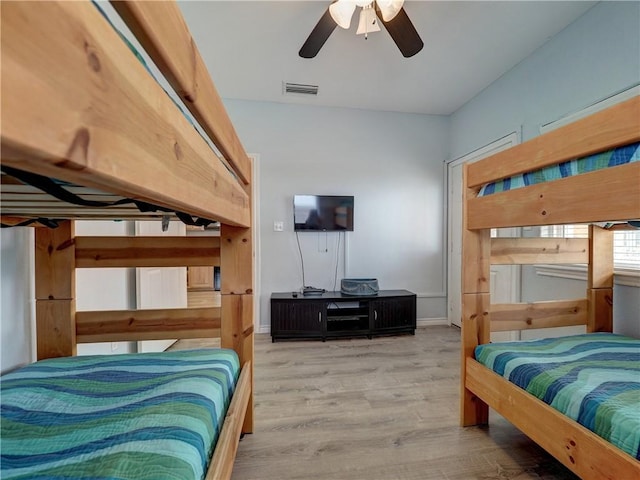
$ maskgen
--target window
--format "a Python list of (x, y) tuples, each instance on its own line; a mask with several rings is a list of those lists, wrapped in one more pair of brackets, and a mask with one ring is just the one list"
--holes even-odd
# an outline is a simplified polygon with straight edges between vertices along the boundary
[(640, 270), (640, 230), (626, 230), (622, 231), (614, 231), (614, 265), (619, 268), (632, 269), (636, 269)]
[(541, 237), (550, 237), (573, 238), (588, 238), (588, 225), (584, 224), (578, 224), (576, 225), (559, 225), (545, 226), (541, 227)]
[[(629, 277), (616, 282), (622, 284), (629, 285), (640, 286), (640, 229), (634, 230), (620, 230), (614, 231), (614, 267), (616, 276), (622, 276)], [(583, 238), (588, 238), (588, 225), (584, 224), (576, 225), (561, 225), (545, 226), (541, 227), (540, 237), (546, 237)], [(564, 275), (559, 275), (559, 271), (563, 269), (574, 272), (577, 271), (575, 267), (546, 266), (538, 268), (538, 273), (543, 275), (564, 276), (571, 278), (577, 278), (575, 273)]]

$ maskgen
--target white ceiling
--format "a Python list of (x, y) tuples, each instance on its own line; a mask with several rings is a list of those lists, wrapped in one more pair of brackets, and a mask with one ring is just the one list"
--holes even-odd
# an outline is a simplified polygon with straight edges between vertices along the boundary
[[(180, 4), (189, 27), (221, 96), (227, 98), (431, 114), (451, 114), (592, 7), (596, 2), (574, 1), (406, 1), (404, 7), (425, 45), (422, 51), (408, 59), (403, 57), (386, 30), (370, 34), (368, 40), (355, 33), (358, 17), (354, 15), (350, 31), (337, 27), (314, 59), (303, 59), (298, 56), (299, 49), (331, 2), (326, 1), (187, 1)], [(283, 93), (283, 82), (318, 85), (319, 89), (317, 97)]]

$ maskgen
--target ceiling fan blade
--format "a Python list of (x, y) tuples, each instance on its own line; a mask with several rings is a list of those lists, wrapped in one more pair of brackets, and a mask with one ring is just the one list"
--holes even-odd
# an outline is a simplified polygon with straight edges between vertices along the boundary
[(376, 3), (376, 13), (380, 22), (384, 25), (404, 57), (408, 58), (418, 53), (423, 48), (424, 44), (414, 26), (403, 8), (397, 14), (392, 20), (385, 22), (379, 8)]
[(299, 56), (305, 58), (311, 58), (315, 57), (324, 44), (336, 27), (337, 25), (331, 16), (328, 8), (316, 25), (299, 51)]

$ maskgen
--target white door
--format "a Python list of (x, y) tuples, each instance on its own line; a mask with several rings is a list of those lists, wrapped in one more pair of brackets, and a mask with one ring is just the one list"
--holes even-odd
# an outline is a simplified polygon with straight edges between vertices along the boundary
[[(472, 163), (511, 147), (517, 143), (517, 134), (513, 133), (507, 136), (451, 162), (447, 166), (448, 215), (447, 296), (448, 307), (447, 312), (449, 324), (461, 326), (461, 282), (462, 260), (461, 252), (462, 240), (462, 180), (463, 164)], [(517, 285), (512, 284), (513, 279), (519, 278), (517, 271), (518, 267), (492, 267), (491, 281), (492, 289), (492, 298), (500, 298), (502, 302), (517, 301), (518, 295)], [(508, 269), (510, 274), (501, 279)]]
[[(136, 269), (136, 297), (138, 309), (187, 308), (187, 267), (145, 267)], [(170, 221), (168, 230), (163, 232), (161, 228), (161, 221), (135, 221), (135, 236), (186, 236), (186, 229), (185, 224), (179, 221)], [(138, 352), (163, 351), (177, 340), (151, 340), (138, 342)]]

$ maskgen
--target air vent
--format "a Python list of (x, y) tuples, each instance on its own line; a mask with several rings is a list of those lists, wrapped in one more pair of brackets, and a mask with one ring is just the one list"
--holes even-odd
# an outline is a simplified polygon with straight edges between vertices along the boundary
[(318, 85), (311, 85), (292, 83), (283, 83), (284, 89), (284, 94), (295, 94), (314, 95), (318, 94)]

